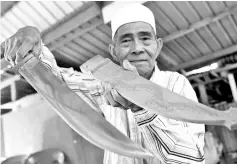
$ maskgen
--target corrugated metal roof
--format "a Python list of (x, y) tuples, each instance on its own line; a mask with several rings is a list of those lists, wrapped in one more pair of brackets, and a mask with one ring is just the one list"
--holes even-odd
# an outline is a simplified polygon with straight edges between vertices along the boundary
[(7, 12), (17, 3), (19, 2), (17, 1), (6, 1), (2, 2), (1, 0), (0, 4), (1, 2), (1, 16), (2, 16)]
[(38, 28), (42, 32), (49, 28), (53, 25), (67, 16), (77, 9), (81, 7), (86, 2), (82, 1), (24, 1), (17, 3), (13, 8), (12, 6), (11, 10), (6, 13), (5, 13), (3, 17), (1, 17), (1, 42), (2, 42), (13, 34), (20, 28), (24, 27), (25, 26), (34, 26)]
[[(224, 54), (222, 53), (232, 53), (236, 51), (237, 31), (237, 19), (236, 8), (237, 2), (233, 1), (229, 2), (219, 1), (180, 1), (149, 1), (144, 4), (154, 12), (156, 20), (158, 36), (163, 38), (164, 42), (164, 46), (159, 59), (163, 61), (160, 63), (165, 69), (172, 68), (175, 70), (190, 68), (198, 62), (204, 62), (206, 56), (208, 61)], [(50, 35), (43, 35), (43, 39), (52, 51), (56, 51), (60, 54), (72, 60), (76, 59), (81, 65), (86, 60), (95, 55), (100, 54), (104, 56), (109, 56), (107, 47), (111, 40), (111, 30), (109, 24), (103, 24), (101, 10), (91, 7), (82, 12), (78, 12), (75, 20), (70, 22), (70, 26), (68, 20), (73, 19), (72, 14), (86, 2), (78, 1), (25, 1), (17, 4), (8, 12), (4, 16), (1, 20), (2, 29), (1, 32), (1, 42), (18, 30), (17, 29), (26, 25), (30, 25), (38, 27), (43, 32), (50, 33)], [(78, 22), (77, 28), (77, 21), (83, 19), (84, 21)], [(59, 24), (60, 20), (66, 24)], [(52, 28), (56, 23), (57, 27)], [(89, 6), (94, 6), (92, 2)], [(51, 28), (51, 32), (46, 31)], [(198, 58), (197, 62), (193, 61)], [(63, 19), (68, 16), (68, 19)], [(210, 56), (214, 54), (215, 57)], [(60, 30), (55, 29), (60, 28)]]
[(149, 2), (145, 4), (155, 13), (157, 24), (158, 35), (163, 38), (164, 42), (165, 42), (163, 50), (164, 53), (171, 58), (174, 58), (178, 62), (177, 65), (202, 57), (208, 54), (214, 53), (226, 48), (236, 45), (237, 34), (236, 23), (236, 8), (237, 2), (213, 2), (197, 1), (169, 2), (162, 1), (158, 2)]
[[(192, 69), (214, 61), (221, 57), (227, 56), (231, 54), (236, 54), (237, 48), (237, 1), (148, 1), (143, 4), (151, 9), (155, 16), (157, 28), (157, 35), (163, 39), (164, 45), (161, 53), (158, 59), (158, 66), (164, 70), (177, 70), (188, 71)], [(22, 26), (30, 25), (38, 27), (42, 33), (42, 39), (54, 54), (59, 63), (76, 66), (77, 67), (90, 58), (98, 54), (106, 57), (110, 57), (108, 50), (108, 44), (111, 43), (111, 34), (110, 23), (104, 24), (102, 15), (103, 5), (108, 5), (111, 3), (97, 2), (69, 1), (24, 1), (18, 3), (1, 17), (1, 42), (16, 32)]]

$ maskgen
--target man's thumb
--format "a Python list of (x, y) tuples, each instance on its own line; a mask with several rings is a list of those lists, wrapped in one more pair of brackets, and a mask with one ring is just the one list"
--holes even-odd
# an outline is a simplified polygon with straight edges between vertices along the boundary
[(136, 67), (130, 64), (131, 63), (127, 60), (125, 60), (124, 59), (123, 64), (124, 69), (134, 72), (138, 74)]

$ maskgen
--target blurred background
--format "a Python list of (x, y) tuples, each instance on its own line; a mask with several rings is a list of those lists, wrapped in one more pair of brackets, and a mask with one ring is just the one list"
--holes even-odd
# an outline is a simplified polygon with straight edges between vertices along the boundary
[[(188, 78), (197, 94), (199, 101), (204, 104), (223, 111), (233, 107), (237, 107), (237, 91), (236, 87), (237, 73), (237, 1), (172, 1), (138, 1), (153, 11), (156, 21), (157, 35), (163, 39), (164, 46), (160, 55), (157, 60), (158, 67), (162, 70), (177, 71)], [(59, 162), (69, 163), (102, 163), (103, 151), (89, 143), (67, 126), (56, 113), (52, 110), (26, 81), (23, 77), (14, 73), (12, 69), (4, 62), (1, 62), (1, 135), (1, 160), (11, 159), (13, 161), (26, 161), (31, 162), (38, 159), (55, 159)], [(1, 34), (0, 41), (1, 43), (16, 32), (20, 28), (28, 25), (37, 27), (41, 32), (43, 41), (53, 53), (60, 67), (72, 67), (78, 71), (81, 64), (97, 54), (110, 58), (107, 46), (111, 41), (111, 30), (110, 25), (111, 17), (117, 8), (136, 1), (17, 1), (1, 1), (1, 24), (0, 28)], [(212, 126), (206, 126), (206, 131), (214, 137), (217, 145), (223, 145), (218, 163), (223, 164), (232, 164), (237, 163), (237, 131), (229, 131), (226, 127)], [(94, 158), (90, 158), (93, 154)]]

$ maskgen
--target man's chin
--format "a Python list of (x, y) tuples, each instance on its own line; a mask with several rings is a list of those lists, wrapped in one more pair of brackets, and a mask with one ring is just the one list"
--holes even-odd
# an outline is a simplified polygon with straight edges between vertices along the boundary
[(147, 67), (143, 67), (139, 66), (141, 67), (136, 67), (137, 71), (139, 74), (140, 75), (148, 73), (147, 72)]
[(145, 61), (140, 61), (138, 62), (131, 62), (131, 65), (135, 66), (138, 72), (146, 72), (148, 65), (149, 64)]

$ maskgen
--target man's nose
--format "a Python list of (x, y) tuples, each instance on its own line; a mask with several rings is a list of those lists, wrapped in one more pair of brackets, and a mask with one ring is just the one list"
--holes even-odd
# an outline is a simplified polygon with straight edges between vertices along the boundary
[(135, 39), (133, 43), (131, 53), (135, 55), (140, 55), (143, 51), (144, 53), (144, 47), (142, 42), (141, 44), (141, 41), (137, 39)]

